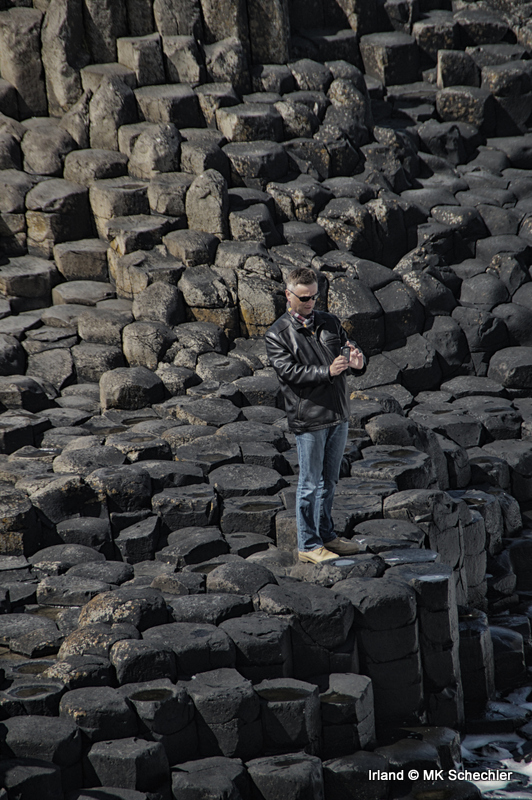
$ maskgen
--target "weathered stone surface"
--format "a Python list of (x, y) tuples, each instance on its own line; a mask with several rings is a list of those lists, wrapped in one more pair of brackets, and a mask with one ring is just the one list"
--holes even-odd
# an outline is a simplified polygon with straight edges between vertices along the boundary
[(94, 93), (89, 104), (90, 126), (90, 143), (92, 147), (110, 150), (118, 150), (118, 128), (122, 125), (130, 124), (137, 121), (137, 112), (134, 93), (124, 82), (117, 78), (113, 77), (103, 79)]
[(85, 186), (89, 186), (96, 181), (115, 178), (127, 174), (127, 157), (123, 154), (111, 149), (103, 149), (93, 148), (70, 152), (65, 159), (64, 177), (72, 182), (81, 184)]
[(252, 783), (264, 797), (270, 800), (279, 795), (294, 797), (292, 786), (300, 786), (308, 797), (320, 797), (323, 792), (323, 780), (320, 761), (316, 756), (299, 753), (279, 756), (256, 758), (247, 763), (248, 768)]
[(223, 83), (230, 82), (234, 87), (236, 91), (242, 94), (249, 90), (249, 75), (247, 65), (247, 59), (243, 44), (236, 36), (231, 36), (204, 47), (206, 72), (209, 79), (216, 83)]
[(163, 399), (163, 388), (162, 381), (147, 368), (141, 366), (127, 369), (121, 368), (104, 372), (100, 380), (100, 400), (103, 408), (115, 408), (134, 409), (141, 408)]
[[(61, 127), (44, 118), (38, 120), (26, 131), (21, 144), (25, 171), (31, 174), (46, 175), (61, 177), (63, 173), (63, 166), (66, 155), (75, 148), (75, 142), (68, 132)], [(5, 166), (10, 167), (6, 162)]]
[(249, 12), (250, 40), (253, 60), (254, 64), (283, 64), (288, 60), (289, 42), (288, 6), (284, 0), (269, 0), (265, 5), (252, 0)]
[(529, 361), (531, 353), (529, 346), (521, 348), (507, 348), (500, 351), (494, 355), (490, 362), (488, 377), (498, 382), (502, 383), (505, 387), (514, 389), (528, 388), (529, 384)]
[(228, 230), (227, 218), (229, 205), (226, 180), (215, 170), (207, 170), (195, 179), (189, 187), (186, 197), (186, 211), (189, 227), (197, 230), (216, 235), (220, 239), (226, 238)]
[(209, 481), (223, 497), (229, 497), (245, 495), (253, 495), (274, 494), (286, 484), (282, 477), (274, 470), (264, 467), (242, 464), (233, 464), (219, 467), (209, 474)]
[[(221, 750), (222, 754), (228, 756), (240, 755), (244, 758), (249, 755), (257, 755), (262, 745), (262, 735), (259, 719), (259, 700), (250, 683), (240, 676), (237, 671), (224, 669), (201, 674), (197, 676), (190, 688), (190, 693), (200, 717), (200, 753), (206, 756), (213, 755)], [(223, 700), (219, 692), (220, 683), (224, 687)]]
[(403, 33), (378, 33), (367, 35), (361, 39), (360, 48), (365, 69), (371, 76), (379, 79), (386, 85), (411, 82), (416, 79), (418, 68), (418, 54), (416, 42), (413, 38)]
[(178, 769), (172, 771), (172, 786), (174, 794), (190, 791), (197, 792), (213, 792), (220, 793), (246, 792), (249, 785), (246, 769), (243, 764), (235, 760), (219, 756), (215, 756), (197, 760), (180, 763)]
[(158, 624), (163, 624), (167, 622), (167, 610), (161, 594), (157, 590), (122, 587), (111, 592), (105, 592), (96, 597), (85, 606), (80, 617), (80, 626), (87, 624), (103, 622), (125, 622), (133, 624), (141, 631)]
[(47, 102), (42, 74), (42, 66), (40, 48), (40, 31), (43, 13), (37, 9), (17, 8), (7, 9), (2, 15), (0, 24), (1, 52), (0, 68), (3, 78), (8, 81), (17, 89), (19, 111), (22, 118), (44, 115), (47, 109)]
[(45, 71), (49, 113), (54, 116), (68, 111), (79, 100), (82, 90), (79, 72), (89, 61), (90, 57), (84, 46), (82, 13), (83, 7), (80, 2), (63, 3), (57, 0), (48, 6), (44, 18), (41, 32), (43, 63)]
[(203, 83), (206, 77), (201, 53), (197, 43), (193, 36), (179, 35), (181, 36), (169, 35), (163, 37), (162, 43), (166, 75), (170, 82), (180, 82), (194, 85)]
[(142, 116), (146, 121), (154, 123), (175, 123), (178, 128), (197, 127), (203, 127), (204, 125), (196, 95), (191, 88), (186, 85), (170, 84), (156, 87), (142, 87), (136, 90), (135, 94)]
[(139, 135), (136, 139), (131, 152), (128, 168), (131, 175), (141, 178), (149, 179), (156, 176), (160, 173), (172, 172), (178, 169), (179, 164), (180, 146), (181, 138), (177, 129), (172, 123), (155, 123), (150, 125), (148, 129)]
[(469, 123), (488, 133), (493, 133), (493, 117), (494, 103), (493, 96), (485, 89), (475, 87), (455, 86), (450, 86), (438, 92), (437, 99), (438, 112), (443, 121), (453, 121)]
[(107, 687), (91, 687), (75, 689), (67, 693), (61, 701), (60, 710), (61, 717), (72, 720), (85, 735), (93, 742), (102, 741), (110, 739), (119, 739), (125, 736), (134, 735), (137, 731), (137, 721), (133, 710), (114, 688)]

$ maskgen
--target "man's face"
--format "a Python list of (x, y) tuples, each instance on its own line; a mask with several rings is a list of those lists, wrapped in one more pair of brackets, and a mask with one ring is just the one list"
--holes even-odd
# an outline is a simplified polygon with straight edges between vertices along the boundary
[(318, 290), (317, 282), (308, 285), (298, 284), (285, 290), (285, 294), (291, 307), (294, 312), (306, 317), (310, 315), (314, 308), (316, 300), (310, 299), (303, 301), (299, 298), (309, 298), (317, 294)]

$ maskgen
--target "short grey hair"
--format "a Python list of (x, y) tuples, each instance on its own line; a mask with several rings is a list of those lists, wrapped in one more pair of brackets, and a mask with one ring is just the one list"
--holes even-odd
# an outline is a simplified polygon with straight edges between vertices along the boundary
[(286, 281), (286, 287), (295, 287), (297, 284), (307, 286), (318, 282), (317, 276), (314, 270), (306, 267), (298, 267), (290, 272)]

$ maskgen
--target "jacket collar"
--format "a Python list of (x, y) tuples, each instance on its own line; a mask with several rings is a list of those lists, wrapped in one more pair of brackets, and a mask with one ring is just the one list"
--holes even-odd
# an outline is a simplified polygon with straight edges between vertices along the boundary
[(315, 324), (315, 313), (313, 309), (312, 313), (307, 317), (303, 316), (294, 311), (288, 300), (286, 308), (287, 313), (299, 323), (303, 327), (307, 329), (313, 329)]
[(314, 311), (314, 322), (313, 326), (305, 326), (295, 317), (287, 310), (285, 313), (286, 317), (293, 326), (299, 331), (304, 331), (315, 332), (319, 326), (323, 323), (323, 319), (322, 312), (317, 310)]

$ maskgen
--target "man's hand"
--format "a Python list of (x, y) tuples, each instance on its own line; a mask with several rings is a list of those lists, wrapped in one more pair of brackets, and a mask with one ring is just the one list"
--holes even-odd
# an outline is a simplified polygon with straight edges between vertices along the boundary
[(349, 367), (349, 362), (347, 358), (341, 355), (336, 357), (329, 367), (329, 371), (332, 378), (339, 375)]
[(362, 369), (364, 365), (364, 357), (362, 352), (352, 344), (348, 343), (351, 351), (349, 362), (349, 366), (358, 369)]

